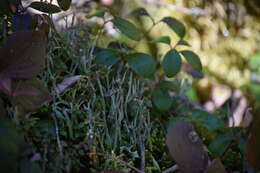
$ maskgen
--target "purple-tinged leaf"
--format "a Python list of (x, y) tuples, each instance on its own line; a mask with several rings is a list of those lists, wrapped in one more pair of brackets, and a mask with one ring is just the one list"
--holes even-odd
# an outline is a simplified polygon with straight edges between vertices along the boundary
[(17, 13), (13, 15), (12, 23), (12, 27), (15, 32), (21, 31), (25, 31), (30, 29), (30, 26), (33, 18), (32, 17), (29, 13)]
[(194, 78), (197, 79), (202, 79), (204, 77), (202, 72), (195, 70), (194, 69), (191, 65), (187, 63), (183, 63), (181, 67), (182, 71), (186, 72), (188, 74)]
[(81, 78), (82, 76), (80, 75), (76, 75), (78, 76), (73, 76), (65, 79), (59, 84), (57, 86), (57, 90), (58, 94), (60, 94), (67, 90), (69, 88), (73, 87), (73, 85), (77, 83)]
[(176, 122), (172, 128), (168, 131), (167, 138), (167, 145), (172, 156), (179, 167), (181, 172), (184, 173), (203, 173), (206, 168), (208, 165), (208, 158), (207, 154), (204, 150), (202, 141), (189, 123), (183, 120), (179, 120), (181, 121)]
[(47, 88), (45, 87), (43, 82), (37, 79), (31, 79), (29, 80), (24, 80), (18, 83), (14, 92), (13, 93), (13, 97), (11, 97), (14, 103), (22, 107), (26, 112), (30, 112), (35, 110), (39, 108), (42, 104), (50, 100), (51, 100), (51, 96)]
[(11, 79), (7, 77), (3, 76), (0, 75), (0, 90), (7, 95), (9, 95), (9, 97), (12, 93)]
[(7, 94), (10, 94), (12, 91), (11, 79), (15, 78), (18, 79), (25, 79), (34, 77), (40, 73), (43, 70), (45, 61), (45, 43), (46, 37), (44, 33), (40, 31), (20, 31), (22, 32), (17, 32), (8, 37), (7, 41), (5, 42), (3, 47), (0, 51), (0, 89)]
[(14, 92), (10, 95), (13, 97), (15, 97), (21, 95), (36, 96), (38, 96), (38, 91), (39, 93), (38, 89), (35, 88), (27, 82), (23, 80), (19, 80), (18, 82), (13, 82), (15, 86)]

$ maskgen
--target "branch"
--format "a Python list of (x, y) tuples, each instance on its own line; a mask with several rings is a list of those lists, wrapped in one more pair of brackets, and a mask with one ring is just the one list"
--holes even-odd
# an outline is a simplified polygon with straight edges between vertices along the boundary
[(185, 14), (199, 16), (208, 16), (211, 14), (205, 10), (204, 10), (200, 8), (190, 8), (192, 9), (187, 8), (179, 7), (175, 5), (171, 4), (167, 4), (162, 2), (159, 0), (144, 0), (142, 1), (146, 4), (154, 5), (167, 8), (174, 11), (178, 11), (183, 13)]

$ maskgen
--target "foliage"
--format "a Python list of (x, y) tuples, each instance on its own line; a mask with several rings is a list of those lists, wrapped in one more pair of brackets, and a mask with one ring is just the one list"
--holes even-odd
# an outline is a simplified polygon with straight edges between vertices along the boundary
[[(209, 158), (221, 158), (225, 166), (227, 158), (226, 153), (240, 150), (233, 157), (241, 158), (244, 153), (244, 144), (238, 142), (243, 139), (243, 133), (240, 128), (227, 127), (224, 122), (226, 117), (197, 110), (195, 106), (185, 96), (187, 84), (180, 74), (181, 70), (186, 65), (195, 72), (202, 74), (202, 66), (199, 56), (188, 48), (190, 44), (184, 39), (187, 32), (185, 25), (174, 17), (164, 17), (157, 21), (143, 8), (134, 9), (129, 15), (135, 17), (145, 16), (153, 23), (150, 28), (140, 29), (132, 20), (116, 15), (108, 9), (103, 8), (95, 13), (86, 16), (89, 18), (97, 17), (102, 19), (104, 23), (97, 31), (89, 30), (84, 27), (80, 29), (71, 29), (57, 33), (50, 17), (46, 14), (31, 16), (24, 14), (19, 14), (18, 8), (21, 2), (4, 0), (0, 13), (4, 15), (3, 22), (3, 34), (0, 55), (0, 118), (6, 119), (11, 116), (14, 122), (7, 120), (1, 121), (0, 127), (1, 131), (0, 153), (1, 157), (9, 156), (1, 166), (4, 172), (98, 172), (105, 170), (122, 170), (126, 172), (131, 169), (142, 172), (160, 172), (171, 166), (170, 154), (183, 172), (212, 172), (218, 169), (225, 173), (225, 168), (219, 159), (215, 159), (212, 164), (208, 165)], [(142, 41), (160, 22), (165, 24), (177, 35), (177, 40), (171, 40), (171, 36), (162, 36), (151, 41), (151, 45), (163, 43), (169, 46), (162, 56), (137, 51), (134, 44), (130, 45), (128, 41), (111, 41), (107, 46), (101, 45), (96, 45), (92, 38), (96, 41), (105, 36), (104, 27), (106, 23), (112, 23), (122, 34), (132, 41)], [(58, 0), (58, 6), (51, 3), (41, 1), (31, 3), (30, 7), (49, 14), (57, 13), (69, 9), (72, 0)], [(255, 166), (258, 161), (258, 154), (252, 156), (257, 147), (257, 122), (253, 129), (251, 140), (248, 144), (249, 159)], [(167, 147), (165, 141), (165, 124), (168, 124)], [(24, 144), (30, 145), (26, 149), (22, 148)], [(13, 16), (15, 20), (11, 21), (9, 16)], [(6, 24), (10, 24), (14, 27), (9, 28)], [(103, 171), (107, 172), (123, 172), (121, 171)], [(112, 16), (107, 20), (106, 15)], [(186, 49), (179, 49), (179, 45)], [(132, 165), (139, 167), (133, 169)], [(43, 105), (46, 101), (50, 104)]]

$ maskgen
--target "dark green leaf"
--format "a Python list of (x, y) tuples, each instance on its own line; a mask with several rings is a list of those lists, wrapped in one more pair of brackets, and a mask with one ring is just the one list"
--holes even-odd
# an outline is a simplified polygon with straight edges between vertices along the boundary
[(113, 41), (109, 43), (107, 47), (107, 48), (120, 50), (121, 52), (125, 52), (133, 50), (134, 49), (126, 44), (127, 43), (121, 42)]
[(174, 91), (178, 90), (178, 85), (175, 83), (171, 81), (162, 81), (159, 83), (159, 87), (163, 89), (168, 90)]
[(187, 61), (192, 67), (194, 69), (198, 71), (201, 71), (202, 69), (202, 65), (199, 57), (198, 56), (198, 55), (193, 52), (188, 50), (184, 50), (184, 51), (179, 52), (184, 56)]
[(218, 117), (220, 116), (216, 115), (210, 114), (206, 112), (198, 110), (192, 112), (192, 116), (193, 120), (200, 123), (203, 127), (207, 128), (207, 129), (212, 131), (221, 129), (225, 128), (225, 122)]
[(130, 14), (130, 16), (138, 17), (143, 16), (150, 16), (146, 9), (144, 8), (137, 8), (133, 10)]
[(25, 160), (21, 162), (20, 167), (21, 173), (42, 173), (42, 171), (40, 167), (37, 163), (29, 161), (30, 160)]
[(125, 35), (131, 39), (137, 41), (139, 41), (141, 38), (141, 34), (138, 28), (136, 28), (136, 26), (127, 20), (117, 17), (115, 17), (112, 21), (117, 28)]
[(226, 151), (232, 140), (230, 136), (228, 134), (227, 136), (223, 136), (219, 137), (210, 143), (209, 148), (210, 151), (214, 157), (219, 157)]
[(167, 90), (164, 90), (158, 87), (158, 88), (155, 89), (152, 94), (152, 100), (154, 105), (155, 105), (157, 109), (163, 112), (169, 110), (171, 108), (173, 101)]
[(41, 2), (32, 2), (30, 5), (30, 7), (45, 13), (47, 13), (51, 14), (61, 12), (61, 9), (57, 6), (49, 3)]
[(166, 17), (161, 20), (168, 25), (180, 38), (183, 38), (185, 36), (186, 30), (184, 25), (182, 24), (184, 23), (182, 23), (175, 18), (171, 17)]
[(58, 4), (59, 5), (61, 9), (65, 11), (69, 9), (71, 5), (71, 1), (73, 0), (57, 0)]
[(55, 137), (56, 137), (56, 133), (55, 126), (54, 122), (53, 122), (50, 120), (40, 120), (42, 121), (38, 121), (37, 128), (41, 133), (47, 133), (47, 134), (52, 136)]
[(10, 4), (17, 5), (21, 4), (21, 0), (8, 0)]
[(246, 154), (246, 140), (242, 138), (241, 138), (238, 143), (238, 147), (241, 153), (245, 156)]
[(181, 58), (178, 52), (174, 49), (173, 49), (169, 51), (168, 51), (164, 57), (162, 64), (163, 68), (164, 71), (167, 77), (172, 77), (174, 76), (180, 71), (182, 62)]
[(0, 123), (0, 172), (3, 173), (13, 172), (17, 172), (18, 164), (18, 159), (20, 155), (21, 151), (21, 145), (23, 142), (23, 135), (17, 131), (15, 124), (12, 124), (11, 121), (3, 120), (1, 120)]
[(131, 69), (136, 73), (141, 76), (145, 77), (149, 77), (154, 74), (154, 73), (156, 69), (156, 63), (154, 59), (150, 56), (146, 54), (142, 53), (135, 53), (127, 56), (126, 59)]
[(109, 66), (113, 66), (115, 64), (120, 60), (120, 56), (118, 52), (116, 50), (108, 49), (104, 49), (102, 50), (96, 54), (95, 64), (96, 62), (96, 64), (100, 64)]
[(160, 38), (151, 42), (155, 43), (163, 43), (169, 45), (171, 45), (171, 40), (169, 36), (162, 36), (164, 37), (160, 37)]
[(8, 0), (0, 0), (0, 14), (7, 14), (11, 13), (11, 10), (10, 9)]
[(186, 41), (182, 39), (179, 41), (178, 41), (177, 45), (182, 45), (191, 47), (190, 46), (190, 44)]

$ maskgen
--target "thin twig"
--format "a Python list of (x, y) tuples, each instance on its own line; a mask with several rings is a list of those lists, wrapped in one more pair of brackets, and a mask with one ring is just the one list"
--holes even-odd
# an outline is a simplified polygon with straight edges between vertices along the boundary
[(180, 94), (176, 95), (182, 100), (192, 107), (199, 110), (207, 112), (207, 110), (202, 106), (197, 103), (192, 101), (187, 98), (187, 96)]
[(87, 153), (89, 156), (94, 155), (102, 156), (116, 161), (126, 166), (139, 173), (146, 173), (132, 166), (126, 162), (111, 155), (105, 154), (103, 153), (93, 152), (91, 153)]
[(179, 169), (178, 165), (173, 165), (173, 166), (162, 172), (163, 173), (171, 173), (177, 171)]
[(199, 16), (208, 16), (210, 15), (209, 12), (206, 11), (200, 8), (190, 8), (192, 9), (187, 8), (179, 7), (175, 5), (171, 4), (167, 4), (162, 2), (159, 0), (143, 0), (144, 2), (144, 3), (158, 6), (168, 8), (168, 9), (181, 12), (185, 14)]

